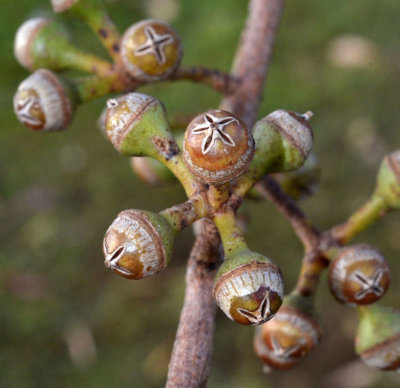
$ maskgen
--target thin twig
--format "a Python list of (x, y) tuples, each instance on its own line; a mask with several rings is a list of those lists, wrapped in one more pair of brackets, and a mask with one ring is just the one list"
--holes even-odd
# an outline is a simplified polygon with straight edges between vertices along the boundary
[[(209, 86), (224, 95), (228, 95), (233, 92), (238, 84), (238, 80), (231, 75), (218, 70), (211, 69), (204, 67), (192, 66), (194, 67), (181, 67), (174, 73), (166, 79), (162, 79), (158, 81), (150, 81), (152, 83), (157, 82), (186, 80), (204, 84)], [(124, 69), (116, 66), (116, 70), (120, 73), (121, 79), (125, 82), (124, 91), (134, 91), (139, 87), (151, 83), (144, 81), (140, 81), (130, 77), (124, 73)]]
[(261, 101), (265, 80), (268, 70), (277, 31), (283, 10), (284, 0), (254, 0), (249, 3), (249, 15), (247, 19), (245, 28), (242, 34), (240, 45), (236, 54), (234, 65), (232, 73), (236, 78), (240, 80), (240, 86), (227, 98), (225, 98), (222, 104), (222, 108), (232, 112), (241, 117), (248, 127), (251, 128), (255, 122), (258, 108)]
[(311, 224), (292, 198), (286, 194), (278, 183), (271, 176), (265, 176), (260, 182), (255, 185), (256, 190), (264, 197), (271, 201), (274, 205), (287, 220), (302, 243), (307, 251), (314, 250), (318, 247), (319, 239), (321, 234), (317, 227)]
[(238, 84), (238, 80), (233, 77), (229, 74), (222, 72), (218, 70), (209, 69), (205, 67), (181, 67), (168, 79), (173, 80), (188, 80), (203, 83), (210, 86), (225, 95), (229, 95), (234, 91)]

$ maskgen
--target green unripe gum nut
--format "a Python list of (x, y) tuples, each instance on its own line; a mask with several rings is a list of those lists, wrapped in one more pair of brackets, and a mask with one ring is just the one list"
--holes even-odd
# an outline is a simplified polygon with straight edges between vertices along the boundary
[(380, 167), (377, 178), (377, 184), (375, 194), (379, 195), (385, 201), (386, 205), (393, 209), (400, 210), (400, 150), (397, 150), (386, 156), (383, 160)]
[(117, 151), (126, 156), (150, 156), (161, 161), (170, 159), (180, 152), (175, 140), (169, 129), (165, 108), (160, 101), (150, 96), (138, 93), (130, 93), (114, 99), (110, 99), (106, 102), (108, 107), (105, 120), (105, 127), (107, 136)]
[(253, 129), (253, 134), (256, 144), (256, 152), (253, 165), (257, 165), (263, 173), (282, 172), (294, 170), (302, 166), (309, 154), (313, 144), (313, 133), (308, 120), (312, 115), (311, 111), (301, 115), (297, 113), (285, 110), (276, 110), (256, 123)]
[(49, 18), (36, 18), (28, 20), (21, 25), (16, 34), (14, 45), (14, 53), (19, 63), (30, 71), (40, 68), (45, 68), (58, 71), (69, 66), (65, 61), (66, 55), (70, 54), (71, 56), (76, 55), (77, 50), (70, 42), (68, 33), (62, 24)]
[(376, 305), (358, 307), (360, 319), (357, 331), (356, 344), (356, 352), (368, 366), (384, 370), (398, 370), (400, 367), (400, 311), (393, 309)]

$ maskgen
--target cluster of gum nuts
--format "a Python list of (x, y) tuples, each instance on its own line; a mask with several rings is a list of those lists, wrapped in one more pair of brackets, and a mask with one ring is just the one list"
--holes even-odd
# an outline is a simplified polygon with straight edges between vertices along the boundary
[[(302, 115), (286, 110), (275, 111), (256, 123), (251, 131), (231, 112), (216, 109), (198, 115), (188, 125), (182, 143), (178, 144), (170, 130), (164, 106), (155, 98), (138, 93), (129, 93), (108, 101), (103, 120), (105, 133), (116, 150), (123, 155), (133, 157), (151, 157), (165, 166), (180, 180), (188, 196), (189, 201), (157, 213), (130, 209), (120, 213), (105, 233), (103, 247), (106, 266), (119, 275), (131, 279), (141, 279), (158, 273), (164, 269), (171, 257), (175, 233), (202, 218), (210, 218), (218, 228), (224, 250), (224, 260), (215, 278), (214, 293), (216, 303), (230, 319), (245, 325), (258, 325), (254, 342), (256, 353), (268, 367), (282, 369), (291, 367), (320, 341), (321, 332), (311, 299), (294, 291), (285, 297), (282, 275), (278, 266), (268, 258), (249, 249), (237, 223), (235, 207), (229, 205), (234, 192), (240, 201), (257, 181), (266, 174), (298, 170), (310, 155), (313, 139), (308, 114)], [(14, 109), (19, 120), (35, 131), (59, 131), (69, 126), (75, 108), (84, 101), (78, 87), (47, 69), (58, 71), (76, 66), (81, 70), (91, 61), (90, 55), (75, 48), (62, 28), (53, 19), (37, 18), (24, 23), (18, 31), (15, 43), (15, 54), (20, 63), (28, 69), (37, 70), (20, 85), (14, 99)], [(129, 77), (146, 82), (167, 78), (179, 68), (182, 53), (180, 38), (168, 24), (153, 19), (134, 24), (126, 31), (121, 40), (121, 64)], [(384, 295), (390, 283), (389, 268), (383, 255), (372, 246), (356, 245), (342, 248), (331, 263), (329, 271), (329, 286), (335, 298), (342, 303), (361, 306), (374, 303)], [(357, 340), (357, 351), (368, 365), (384, 369), (400, 368), (400, 319), (396, 311), (360, 308), (361, 319)], [(400, 185), (400, 153), (392, 153), (381, 166), (382, 180)], [(85, 1), (52, 1), (56, 11), (78, 6)], [(386, 323), (377, 335), (373, 334), (378, 314)], [(107, 68), (108, 64), (97, 61), (97, 66)]]

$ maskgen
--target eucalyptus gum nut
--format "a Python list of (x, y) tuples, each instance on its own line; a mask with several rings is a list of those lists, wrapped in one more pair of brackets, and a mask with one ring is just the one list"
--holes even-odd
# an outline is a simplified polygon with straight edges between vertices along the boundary
[(380, 167), (377, 178), (377, 184), (376, 188), (375, 193), (384, 199), (386, 205), (393, 209), (398, 210), (400, 209), (400, 150), (397, 150), (386, 156), (383, 160)]
[(151, 186), (157, 186), (169, 182), (173, 181), (175, 178), (171, 171), (160, 162), (152, 158), (148, 157), (131, 157), (131, 165), (134, 172), (142, 181)]
[(51, 19), (42, 17), (27, 20), (21, 25), (17, 31), (14, 42), (14, 54), (19, 63), (24, 67), (32, 71), (34, 68), (33, 64), (32, 51), (32, 47), (33, 43), (38, 33), (43, 27), (51, 22)]
[(124, 34), (121, 41), (121, 58), (126, 71), (133, 77), (139, 80), (146, 81), (153, 81), (167, 78), (170, 75), (178, 68), (182, 57), (182, 50), (181, 39), (175, 30), (168, 24), (162, 21), (153, 19), (148, 19), (136, 23), (129, 28)]
[(51, 19), (45, 18), (37, 18), (26, 21), (19, 29), (16, 35), (14, 47), (15, 54), (20, 64), (30, 70), (41, 68), (45, 68), (58, 71), (69, 67), (69, 63), (79, 51), (71, 44), (67, 30), (59, 23)]
[(364, 305), (374, 303), (383, 297), (389, 287), (390, 281), (390, 270), (386, 260), (382, 253), (374, 247), (366, 244), (358, 244), (343, 248), (330, 264), (328, 281), (331, 291), (334, 296), (339, 302), (351, 305)]
[(132, 210), (125, 210), (118, 215), (105, 234), (103, 245), (106, 266), (121, 276), (130, 279), (139, 279), (157, 274), (165, 268), (170, 259), (172, 251), (175, 232), (165, 218), (159, 214), (151, 212)]
[(195, 117), (188, 126), (185, 135), (183, 145), (183, 156), (185, 164), (191, 172), (199, 181), (209, 184), (222, 184), (230, 181), (238, 177), (247, 170), (254, 156), (254, 141), (251, 133), (240, 119), (228, 111), (220, 110), (210, 110)]
[(107, 136), (117, 151), (123, 155), (128, 156), (150, 156), (156, 159), (169, 160), (180, 152), (175, 140), (169, 129), (165, 108), (160, 101), (152, 97), (138, 93), (130, 93), (107, 101), (108, 107), (105, 122)]
[(282, 276), (279, 267), (266, 257), (250, 251), (243, 251), (227, 259), (221, 266), (216, 276), (214, 286), (214, 296), (218, 305), (228, 317), (238, 323), (249, 325), (258, 325), (263, 323), (270, 319), (275, 315), (282, 303), (284, 292), (284, 286)]
[(72, 118), (77, 99), (73, 87), (60, 77), (49, 71), (44, 69), (39, 69), (20, 84), (14, 97), (14, 111), (19, 121), (34, 130), (39, 132), (50, 131), (57, 131), (65, 129), (69, 124)]
[(395, 370), (399, 371), (400, 365), (400, 311), (393, 309), (375, 305), (364, 307), (359, 309), (360, 318), (357, 330), (356, 345), (356, 352), (369, 367), (384, 370)]
[(274, 369), (288, 369), (296, 364), (320, 342), (322, 331), (314, 315), (285, 303), (279, 310), (274, 319), (261, 325), (256, 335), (255, 342), (255, 349), (257, 354), (265, 364)]
[(252, 167), (258, 170), (258, 174), (261, 176), (267, 173), (291, 171), (296, 169), (302, 166), (307, 158), (311, 150), (313, 142), (313, 135), (311, 127), (307, 119), (308, 116), (303, 116), (294, 112), (283, 110), (276, 110), (256, 123), (253, 129), (253, 134), (256, 144), (256, 152)]

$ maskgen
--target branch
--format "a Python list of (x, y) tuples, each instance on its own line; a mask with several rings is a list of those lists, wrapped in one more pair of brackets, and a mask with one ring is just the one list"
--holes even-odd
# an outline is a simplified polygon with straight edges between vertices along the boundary
[(262, 92), (270, 61), (277, 31), (283, 10), (284, 0), (252, 0), (249, 5), (249, 14), (246, 25), (241, 37), (241, 42), (235, 57), (234, 67), (232, 73), (236, 78), (240, 80), (240, 86), (236, 88), (235, 92), (223, 101), (222, 108), (232, 112), (241, 117), (248, 127), (252, 127), (255, 121), (258, 108), (261, 101)]
[[(205, 387), (208, 376), (214, 329), (215, 306), (212, 294), (213, 283), (215, 271), (210, 268), (211, 263), (216, 264), (218, 260), (218, 255), (211, 256), (206, 252), (217, 252), (217, 247), (215, 235), (216, 229), (213, 224), (207, 235), (205, 227), (196, 240), (187, 268), (187, 286), (185, 294), (185, 300), (174, 345), (168, 373), (167, 388), (184, 387)], [(221, 109), (226, 109), (240, 116), (249, 127), (254, 123), (261, 96), (276, 33), (283, 7), (283, 0), (250, 0), (249, 13), (242, 39), (236, 55), (233, 75), (241, 80), (232, 95), (224, 99), (221, 105)]]
[[(141, 86), (158, 82), (185, 80), (204, 84), (209, 86), (218, 92), (225, 95), (230, 95), (238, 84), (238, 80), (229, 74), (217, 70), (209, 69), (205, 67), (182, 67), (166, 79), (163, 79), (155, 81), (140, 81), (130, 76), (121, 65), (117, 63), (114, 66), (112, 70), (107, 72), (104, 76), (96, 78), (92, 77), (93, 80), (97, 79), (104, 91), (102, 95), (118, 92), (133, 92)], [(103, 81), (111, 78), (116, 80), (111, 84)], [(92, 99), (98, 97), (96, 94)], [(104, 87), (108, 85), (108, 89)]]
[(200, 233), (197, 237), (191, 252), (187, 267), (185, 299), (173, 348), (166, 387), (171, 388), (183, 387), (188, 388), (205, 386), (208, 377), (215, 323), (216, 306), (213, 297), (213, 284), (218, 262), (220, 261), (219, 249), (220, 241), (217, 229), (210, 220), (203, 220)]
[(225, 95), (231, 94), (234, 90), (238, 83), (236, 79), (229, 74), (224, 73), (218, 70), (209, 69), (205, 67), (181, 67), (173, 74), (171, 76), (168, 80), (186, 80), (203, 83), (210, 86), (214, 89)]

